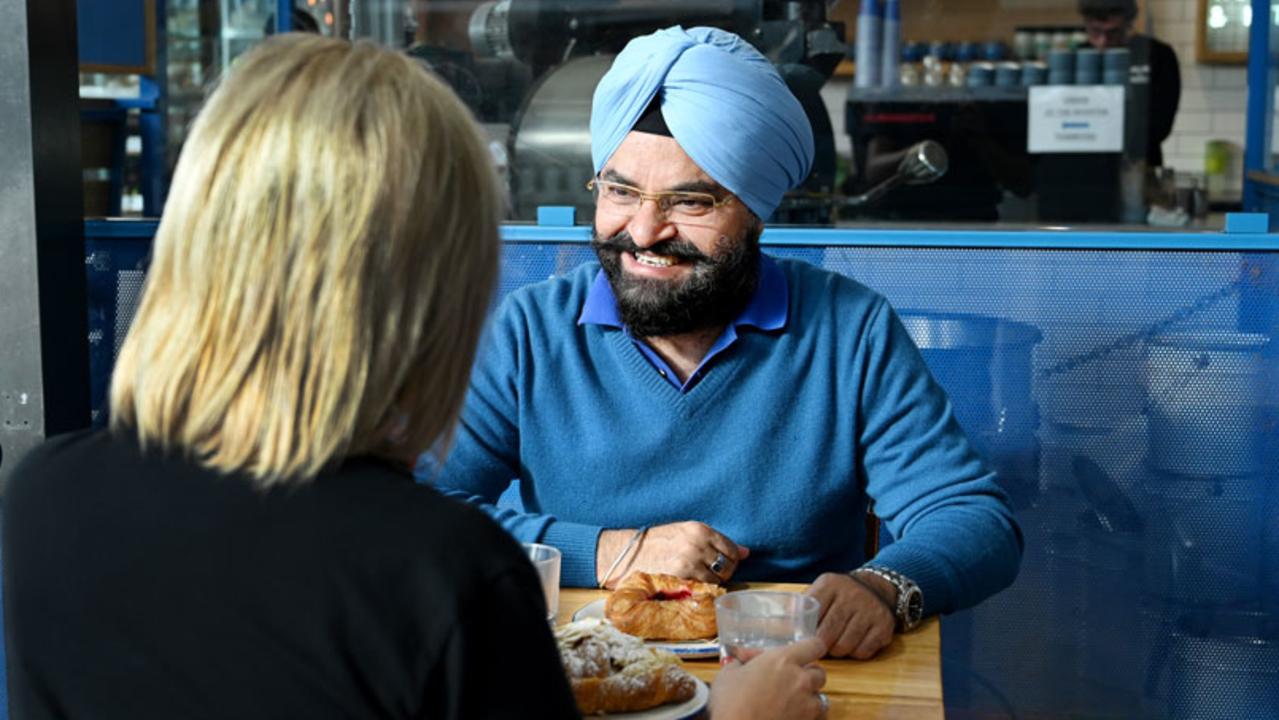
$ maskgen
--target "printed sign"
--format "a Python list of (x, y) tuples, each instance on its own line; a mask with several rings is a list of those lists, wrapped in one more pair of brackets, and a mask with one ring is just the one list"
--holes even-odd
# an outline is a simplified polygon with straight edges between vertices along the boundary
[(1095, 86), (1034, 86), (1030, 88), (1028, 107), (1028, 153), (1081, 153), (1122, 152), (1124, 136), (1124, 87), (1120, 85), (1099, 85)]

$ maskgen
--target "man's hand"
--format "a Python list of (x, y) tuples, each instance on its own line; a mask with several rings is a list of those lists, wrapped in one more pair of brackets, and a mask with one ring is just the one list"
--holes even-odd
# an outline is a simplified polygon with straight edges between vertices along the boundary
[(894, 612), (890, 609), (895, 601), (896, 588), (891, 584), (880, 578), (864, 573), (855, 578), (843, 573), (824, 573), (805, 591), (820, 600), (821, 608), (817, 635), (826, 643), (831, 657), (853, 657), (859, 659), (869, 659), (892, 641), (896, 623)]
[[(749, 555), (749, 549), (738, 544), (702, 522), (687, 521), (651, 527), (607, 579), (603, 576), (634, 535), (635, 530), (604, 530), (597, 543), (596, 568), (597, 577), (604, 581), (606, 588), (612, 589), (628, 573), (636, 571), (671, 574), (679, 577), (720, 584), (731, 578), (739, 563)], [(721, 554), (723, 559), (718, 573), (712, 569)]]
[(809, 638), (784, 647), (770, 649), (744, 664), (732, 659), (726, 663), (712, 684), (709, 713), (713, 719), (742, 720), (774, 720), (781, 718), (819, 719), (825, 716), (828, 701), (819, 694), (826, 681), (825, 671), (815, 662), (825, 653), (825, 645), (815, 638)]

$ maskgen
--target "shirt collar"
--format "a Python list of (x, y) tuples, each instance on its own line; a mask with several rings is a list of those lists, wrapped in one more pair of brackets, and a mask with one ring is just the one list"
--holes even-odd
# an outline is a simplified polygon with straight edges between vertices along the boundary
[[(773, 259), (761, 253), (759, 283), (747, 305), (732, 323), (734, 327), (748, 326), (768, 331), (781, 329), (786, 325), (788, 314), (788, 287), (785, 274)], [(596, 275), (592, 286), (589, 290), (578, 319), (578, 325), (589, 324), (605, 325), (617, 328), (623, 327), (615, 296), (602, 268)]]

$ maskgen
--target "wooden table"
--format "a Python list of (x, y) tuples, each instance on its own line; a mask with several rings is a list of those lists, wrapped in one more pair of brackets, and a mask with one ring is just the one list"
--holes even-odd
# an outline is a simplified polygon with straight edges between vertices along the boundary
[[(911, 633), (897, 636), (892, 644), (871, 660), (827, 659), (821, 663), (827, 673), (826, 693), (831, 703), (829, 718), (900, 718), (914, 720), (940, 719), (944, 717), (940, 667), (940, 625), (935, 617)], [(568, 622), (574, 612), (591, 601), (605, 597), (605, 590), (562, 588), (560, 594), (558, 623)], [(685, 664), (691, 673), (708, 682), (712, 681), (719, 669), (717, 660), (686, 660)], [(799, 591), (804, 585), (771, 583), (751, 583), (748, 588)]]

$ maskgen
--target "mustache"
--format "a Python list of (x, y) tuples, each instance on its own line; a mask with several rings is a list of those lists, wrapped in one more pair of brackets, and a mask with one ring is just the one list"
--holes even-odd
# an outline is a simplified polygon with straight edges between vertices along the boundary
[(657, 243), (647, 248), (641, 248), (636, 245), (627, 231), (622, 231), (608, 238), (593, 237), (592, 246), (597, 250), (607, 250), (620, 253), (634, 253), (642, 250), (646, 250), (655, 254), (673, 257), (683, 260), (709, 262), (713, 259), (701, 252), (693, 243), (678, 237)]

